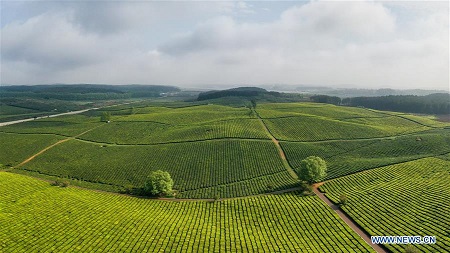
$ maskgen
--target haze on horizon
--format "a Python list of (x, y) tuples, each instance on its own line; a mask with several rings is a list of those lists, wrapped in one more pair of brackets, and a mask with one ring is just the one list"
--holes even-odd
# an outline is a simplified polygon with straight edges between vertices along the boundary
[(336, 86), (359, 88), (432, 89), (449, 90), (449, 1), (428, 2), (424, 1), (327, 1), (261, 2), (251, 1), (205, 2), (79, 1), (2, 1), (0, 5), (1, 11), (1, 84), (86, 83), (128, 84), (133, 83), (173, 85), (181, 87), (195, 87), (273, 84)]

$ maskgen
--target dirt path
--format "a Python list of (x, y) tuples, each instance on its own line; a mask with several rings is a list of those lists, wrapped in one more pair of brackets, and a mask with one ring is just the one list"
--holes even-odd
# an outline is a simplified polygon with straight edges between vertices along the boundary
[(313, 190), (315, 194), (331, 208), (335, 211), (342, 220), (355, 232), (369, 245), (377, 252), (388, 253), (386, 252), (390, 252), (384, 248), (380, 245), (376, 244), (372, 244), (370, 237), (370, 235), (365, 231), (344, 212), (339, 208), (339, 206), (330, 201), (325, 195), (325, 194), (319, 191), (318, 188), (319, 187), (325, 183), (321, 182), (313, 185)]
[(279, 143), (279, 141), (275, 138), (267, 127), (263, 120), (259, 115), (255, 109), (252, 109), (252, 110), (255, 114), (259, 120), (262, 126), (269, 137), (275, 145), (279, 152), (279, 154), (286, 169), (294, 179), (298, 179), (298, 177), (297, 175), (288, 162), (285, 154)]
[(14, 167), (20, 167), (24, 165), (35, 158), (36, 157), (50, 149), (55, 146), (74, 138), (71, 137), (71, 138), (64, 139), (57, 142), (51, 145), (46, 147), (37, 153), (35, 154), (23, 161), (19, 164)]
[(13, 167), (20, 167), (24, 165), (32, 160), (43, 153), (52, 148), (62, 143), (75, 139), (80, 136), (97, 128), (103, 125), (98, 125), (75, 136), (66, 138), (48, 146), (41, 150), (35, 154), (26, 159), (19, 164)]

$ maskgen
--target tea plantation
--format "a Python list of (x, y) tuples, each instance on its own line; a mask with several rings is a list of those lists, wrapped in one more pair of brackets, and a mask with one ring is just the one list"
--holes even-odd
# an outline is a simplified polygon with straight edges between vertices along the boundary
[[(419, 160), (383, 167), (335, 179), (325, 183), (320, 189), (333, 201), (337, 203), (341, 194), (345, 194), (348, 198), (347, 203), (341, 208), (347, 213), (366, 231), (372, 235), (427, 235), (436, 236), (436, 244), (423, 244), (415, 246), (422, 252), (447, 252), (450, 248), (450, 236), (449, 231), (450, 215), (450, 162), (436, 158), (425, 158)], [(402, 252), (403, 245), (386, 245), (390, 250)]]
[[(254, 251), (285, 252), (373, 252), (372, 248), (329, 207), (316, 196), (298, 191), (302, 185), (295, 175), (303, 159), (309, 156), (320, 156), (327, 162), (328, 172), (321, 189), (336, 204), (341, 194), (348, 195), (348, 203), (341, 209), (369, 235), (437, 235), (436, 245), (417, 245), (417, 249), (426, 252), (450, 252), (449, 208), (450, 124), (437, 121), (432, 117), (315, 103), (259, 103), (256, 107), (230, 106), (184, 102), (142, 102), (102, 108), (75, 115), (39, 119), (0, 128), (0, 252), (231, 252)], [(117, 193), (129, 193), (142, 188), (148, 175), (157, 169), (169, 172), (174, 181), (174, 197), (171, 201), (140, 198)], [(67, 181), (71, 186), (62, 189), (43, 180)], [(390, 245), (383, 249), (394, 252), (404, 252), (404, 245)], [(101, 115), (111, 115), (102, 123)], [(10, 108), (6, 108), (5, 115), (11, 116)], [(20, 114), (33, 113), (24, 109)], [(98, 192), (79, 187), (105, 191)]]
[(256, 252), (260, 251), (283, 252), (305, 251), (312, 252), (344, 252), (374, 252), (362, 239), (347, 226), (316, 196), (300, 197), (293, 193), (278, 195), (255, 197), (217, 202), (176, 202), (141, 199), (114, 194), (102, 193), (70, 187), (60, 188), (26, 176), (0, 172), (0, 225), (0, 252), (7, 252), (207, 252)]

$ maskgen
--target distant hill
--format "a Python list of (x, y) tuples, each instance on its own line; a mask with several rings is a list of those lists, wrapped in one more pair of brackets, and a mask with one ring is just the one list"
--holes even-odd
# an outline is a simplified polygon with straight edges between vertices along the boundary
[(197, 101), (206, 101), (213, 103), (219, 104), (239, 106), (246, 105), (252, 100), (252, 103), (257, 101), (262, 102), (296, 102), (308, 100), (301, 94), (287, 93), (276, 92), (274, 91), (268, 91), (262, 88), (256, 87), (239, 87), (225, 90), (217, 90), (213, 91), (203, 92), (198, 95)]
[[(218, 90), (203, 92), (198, 95), (198, 101), (213, 99), (224, 97), (238, 96), (239, 97), (254, 97), (269, 93), (271, 93), (266, 90), (261, 88), (255, 87), (238, 87), (240, 88), (235, 88), (224, 90)], [(272, 92), (273, 95), (278, 94), (280, 94), (277, 92)]]
[(17, 98), (22, 97), (42, 99), (77, 100), (92, 100), (115, 99), (133, 98), (154, 97), (161, 96), (161, 93), (177, 92), (181, 89), (172, 86), (152, 85), (117, 85), (95, 84), (54, 84), (50, 85), (34, 85), (12, 86), (0, 86), (0, 93), (2, 98)]

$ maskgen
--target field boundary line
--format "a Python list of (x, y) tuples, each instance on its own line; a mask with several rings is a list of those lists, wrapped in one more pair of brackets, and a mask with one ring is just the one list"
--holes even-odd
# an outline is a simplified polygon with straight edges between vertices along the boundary
[[(130, 123), (137, 122), (147, 122), (165, 125), (175, 127), (180, 126), (178, 127), (189, 126), (198, 126), (211, 124), (229, 121), (244, 120), (258, 120), (257, 116), (253, 118), (241, 117), (234, 117), (232, 118), (220, 119), (205, 121), (202, 122), (185, 124), (186, 123), (180, 124), (172, 124), (158, 121), (146, 120), (116, 120), (113, 122), (132, 122)], [(143, 113), (141, 114), (134, 114), (137, 115), (144, 115), (149, 113)]]
[[(231, 200), (242, 199), (256, 197), (264, 196), (275, 195), (293, 192), (301, 190), (301, 187), (293, 187), (276, 191), (244, 196), (223, 198), (216, 199), (212, 198), (166, 198), (146, 196), (135, 195), (123, 193), (107, 191), (105, 190), (89, 188), (81, 186), (74, 185), (70, 185), (66, 187), (71, 187), (88, 191), (91, 191), (100, 193), (117, 195), (126, 197), (144, 199), (148, 199), (154, 201), (182, 202), (206, 202), (204, 201), (213, 202)], [(12, 170), (5, 169), (1, 170), (0, 169), (0, 173), (10, 173), (14, 174), (28, 177), (37, 180), (50, 183), (54, 182), (54, 180), (37, 177), (28, 174), (16, 173)], [(48, 175), (43, 173), (39, 174)]]
[(319, 183), (317, 183), (313, 185), (313, 190), (316, 195), (328, 206), (340, 217), (342, 221), (343, 221), (356, 233), (370, 246), (377, 252), (380, 253), (386, 253), (390, 252), (382, 245), (374, 244), (373, 245), (370, 238), (370, 234), (368, 233), (359, 226), (348, 214), (341, 210), (339, 206), (330, 201), (325, 195), (325, 194), (319, 191), (318, 188), (319, 187), (325, 183), (323, 182)]
[(77, 135), (60, 140), (46, 147), (41, 150), (23, 161), (19, 164), (13, 167), (21, 167), (29, 162), (38, 156), (50, 149), (62, 143), (67, 142), (67, 141), (76, 139), (78, 137), (103, 125), (98, 125)]
[(436, 154), (426, 155), (408, 160), (396, 162), (391, 163), (379, 166), (369, 168), (358, 171), (350, 172), (352, 173), (347, 174), (332, 178), (326, 179), (326, 180), (321, 182), (321, 183), (325, 183), (329, 181), (343, 177), (344, 177), (359, 173), (376, 169), (388, 166), (395, 165), (399, 164), (406, 163), (423, 159), (431, 158), (435, 158), (443, 160), (446, 160), (438, 157), (441, 156), (449, 154), (450, 154), (450, 151), (447, 151), (442, 153)]
[(368, 108), (364, 108), (364, 109), (369, 111), (378, 113), (388, 115), (406, 120), (423, 126), (428, 127), (435, 129), (441, 129), (441, 127), (433, 126), (424, 124), (424, 123), (416, 121), (416, 120), (401, 116), (405, 114), (407, 115), (411, 115), (416, 116), (412, 113), (399, 112), (403, 114), (397, 114), (396, 115), (395, 113), (397, 112), (392, 111), (394, 113), (394, 114), (393, 114), (389, 113), (392, 112), (390, 111), (386, 112), (386, 111), (379, 110)]
[(436, 129), (431, 129), (421, 130), (416, 132), (402, 133), (395, 135), (376, 137), (359, 138), (345, 139), (335, 139), (315, 140), (307, 141), (295, 140), (291, 140), (281, 139), (278, 141), (282, 142), (303, 143), (314, 143), (333, 142), (344, 141), (348, 142), (355, 141), (362, 141), (375, 140), (394, 139), (400, 137), (410, 136), (420, 134), (428, 134), (428, 132), (433, 133), (433, 131), (440, 130), (447, 130), (447, 128), (434, 128)]
[(294, 179), (298, 179), (298, 177), (296, 173), (290, 165), (286, 157), (286, 155), (279, 142), (273, 135), (270, 131), (265, 123), (258, 113), (255, 108), (250, 109), (255, 113), (265, 131), (275, 145), (279, 152), (280, 157), (284, 165), (284, 166), (289, 173)]
[(228, 183), (213, 185), (215, 186), (206, 186), (193, 189), (183, 190), (185, 191), (179, 191), (179, 193), (185, 193), (187, 192), (200, 190), (218, 187), (224, 186), (235, 185), (233, 184), (243, 183), (247, 181), (258, 179), (283, 173), (287, 172), (284, 170), (280, 171), (278, 171), (270, 173), (257, 176), (250, 178), (245, 179), (238, 181)]
[(81, 138), (76, 137), (75, 139), (79, 141), (95, 144), (101, 144), (115, 146), (149, 146), (164, 145), (173, 144), (194, 143), (198, 142), (219, 141), (256, 141), (269, 142), (272, 140), (268, 138), (267, 139), (257, 138), (241, 138), (231, 137), (213, 138), (209, 139), (191, 140), (181, 141), (171, 142), (149, 143), (132, 144), (120, 143), (116, 143), (104, 142), (89, 140)]

